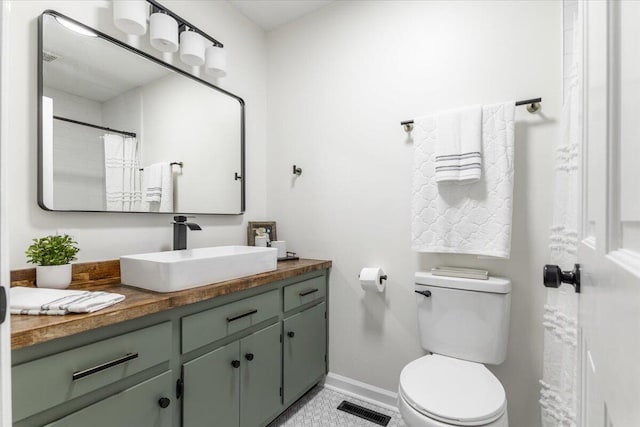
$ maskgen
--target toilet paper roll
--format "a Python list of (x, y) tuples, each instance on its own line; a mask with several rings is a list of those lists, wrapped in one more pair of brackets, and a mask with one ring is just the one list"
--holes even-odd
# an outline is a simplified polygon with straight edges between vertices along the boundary
[(380, 277), (385, 275), (383, 270), (378, 267), (372, 267), (370, 268), (363, 268), (360, 273), (359, 278), (362, 289), (366, 291), (375, 290), (379, 292), (383, 291), (385, 287), (384, 283)]

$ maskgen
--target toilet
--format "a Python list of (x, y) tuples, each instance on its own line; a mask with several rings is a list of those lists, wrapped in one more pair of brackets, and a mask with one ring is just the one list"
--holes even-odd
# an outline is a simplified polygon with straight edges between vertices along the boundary
[(463, 426), (508, 427), (507, 402), (505, 391), (501, 383), (484, 365), (488, 364), (497, 365), (503, 363), (506, 357), (510, 313), (511, 283), (508, 279), (494, 277), (484, 280), (439, 276), (419, 271), (415, 276), (415, 293), (417, 300), (418, 322), (421, 344), (424, 349), (432, 353), (409, 363), (401, 371), (398, 398), (398, 407), (407, 427), (440, 427)]

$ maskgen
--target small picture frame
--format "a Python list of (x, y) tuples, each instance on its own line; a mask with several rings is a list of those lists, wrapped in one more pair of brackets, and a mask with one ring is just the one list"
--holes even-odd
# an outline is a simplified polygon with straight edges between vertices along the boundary
[(255, 246), (255, 238), (257, 234), (257, 230), (262, 228), (266, 233), (269, 237), (269, 241), (277, 240), (276, 221), (262, 221), (260, 222), (248, 222), (248, 226), (247, 243), (250, 246)]

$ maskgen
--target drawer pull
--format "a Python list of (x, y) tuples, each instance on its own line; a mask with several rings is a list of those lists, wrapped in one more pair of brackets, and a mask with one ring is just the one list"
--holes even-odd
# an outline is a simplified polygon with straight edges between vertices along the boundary
[(231, 322), (245, 317), (249, 316), (258, 312), (258, 310), (256, 309), (252, 309), (248, 311), (247, 312), (236, 315), (235, 316), (227, 317), (227, 322)]
[(72, 380), (75, 381), (96, 373), (100, 372), (109, 368), (122, 364), (135, 359), (139, 357), (138, 353), (129, 353), (124, 356), (119, 358), (96, 366), (91, 368), (79, 371), (74, 372), (72, 376)]
[(313, 293), (318, 292), (319, 289), (317, 288), (311, 288), (313, 289), (309, 289), (299, 292), (299, 296), (302, 297), (309, 295)]

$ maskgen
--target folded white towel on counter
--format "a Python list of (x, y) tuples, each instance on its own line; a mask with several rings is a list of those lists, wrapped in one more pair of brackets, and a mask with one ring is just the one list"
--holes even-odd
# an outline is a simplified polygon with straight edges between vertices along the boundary
[(481, 105), (477, 105), (458, 109), (440, 112), (436, 117), (435, 170), (435, 179), (437, 183), (448, 182), (454, 182), (461, 185), (476, 182), (480, 179), (481, 175), (482, 150), (481, 146), (482, 136), (482, 109)]
[(124, 300), (125, 296), (120, 294), (107, 292), (95, 292), (80, 290), (67, 290), (40, 288), (20, 287), (12, 287), (10, 290), (9, 301), (11, 314), (38, 315), (64, 315), (70, 313), (91, 313), (113, 305)]
[(414, 161), (412, 199), (412, 250), (423, 252), (470, 254), (509, 258), (511, 242), (514, 172), (514, 122), (515, 102), (511, 101), (506, 103), (484, 106), (482, 110), (482, 136), (483, 172), (480, 181), (467, 185), (441, 185), (436, 182), (434, 170), (437, 124), (434, 116), (418, 118), (414, 120)]

